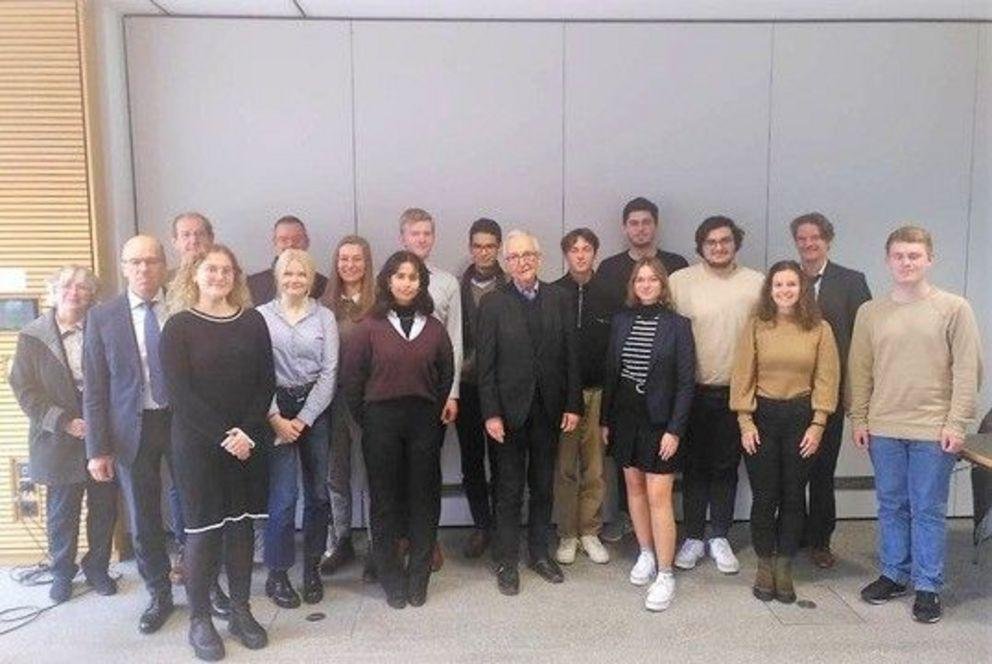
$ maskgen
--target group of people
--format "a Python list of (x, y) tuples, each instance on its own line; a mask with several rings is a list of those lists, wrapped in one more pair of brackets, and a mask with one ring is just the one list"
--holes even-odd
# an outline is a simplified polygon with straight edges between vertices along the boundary
[[(934, 244), (925, 229), (908, 225), (892, 232), (884, 248), (893, 288), (873, 300), (863, 275), (829, 260), (834, 227), (821, 213), (802, 214), (789, 225), (800, 259), (775, 262), (765, 275), (737, 263), (745, 232), (728, 216), (707, 217), (694, 233), (698, 263), (658, 248), (657, 205), (640, 197), (624, 205), (620, 220), (628, 247), (596, 265), (600, 241), (587, 227), (570, 231), (560, 242), (568, 272), (553, 284), (539, 279), (543, 255), (536, 236), (482, 217), (468, 229), (469, 266), (459, 279), (430, 261), (438, 227), (429, 212), (412, 207), (399, 217), (400, 245), (375, 275), (369, 242), (356, 235), (343, 236), (334, 250), (329, 278), (316, 271), (304, 222), (288, 215), (274, 223), (272, 268), (248, 277), (203, 214), (181, 213), (171, 227), (180, 267), (169, 273), (163, 244), (147, 235), (131, 237), (120, 252), (126, 292), (96, 305), (96, 279), (87, 268), (65, 267), (51, 279), (53, 308), (21, 332), (9, 382), (31, 421), (31, 477), (46, 486), (53, 601), (66, 601), (72, 593), (81, 502), (86, 494), (89, 551), (80, 563), (87, 583), (104, 596), (117, 591), (107, 571), (118, 483), (127, 506), (138, 569), (152, 598), (138, 625), (143, 634), (159, 630), (174, 609), (161, 503), (163, 461), (175, 487), (169, 498), (190, 608), (189, 642), (200, 659), (221, 659), (225, 648), (210, 616), (226, 618), (230, 632), (249, 648), (262, 648), (269, 638), (249, 607), (254, 522), (264, 520), (265, 593), (280, 607), (299, 607), (302, 597), (288, 577), (296, 559), (294, 538), (298, 475), (304, 481), (302, 602), (322, 601), (323, 578), (356, 557), (351, 538), (352, 454), (361, 451), (371, 501), (370, 548), (365, 577), (380, 581), (390, 607), (421, 606), (444, 557), (436, 538), (441, 504), (440, 450), (449, 424), (457, 428), (465, 493), (474, 523), (463, 553), (475, 559), (491, 548), (500, 593), (518, 594), (523, 496), (527, 488), (527, 566), (542, 579), (559, 584), (580, 550), (597, 564), (610, 561), (603, 539), (617, 540), (630, 523), (640, 549), (628, 579), (646, 588), (645, 608), (664, 611), (676, 597), (673, 569), (690, 570), (709, 556), (723, 574), (741, 569), (728, 537), (734, 511), (738, 467), (743, 455), (753, 494), (750, 525), (757, 562), (752, 592), (760, 600), (796, 601), (791, 561), (804, 545), (819, 568), (836, 563), (830, 546), (836, 515), (833, 481), (847, 411), (857, 445), (871, 452), (878, 499), (880, 577), (861, 591), (866, 602), (880, 603), (915, 589), (914, 617), (924, 623), (939, 620), (949, 474), (975, 415), (982, 346), (969, 303), (929, 283)], [(618, 470), (621, 511), (607, 534), (602, 520), (608, 455)], [(683, 541), (678, 550), (672, 488), (682, 473)], [(229, 590), (217, 582), (222, 558)]]

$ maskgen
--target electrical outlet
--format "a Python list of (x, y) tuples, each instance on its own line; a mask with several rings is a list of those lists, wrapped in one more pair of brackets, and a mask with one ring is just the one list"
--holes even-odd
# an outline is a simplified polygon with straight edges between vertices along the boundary
[(22, 459), (11, 459), (12, 494), (14, 506), (15, 520), (23, 520), (29, 518), (37, 518), (40, 512), (39, 495), (38, 487), (30, 476), (28, 462)]

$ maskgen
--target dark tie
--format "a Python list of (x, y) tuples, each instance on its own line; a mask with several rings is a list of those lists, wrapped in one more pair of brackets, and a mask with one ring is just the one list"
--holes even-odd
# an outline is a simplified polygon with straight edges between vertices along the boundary
[(168, 404), (159, 352), (160, 330), (154, 308), (155, 301), (147, 299), (144, 303), (146, 310), (144, 322), (144, 337), (152, 398), (158, 404), (164, 406)]

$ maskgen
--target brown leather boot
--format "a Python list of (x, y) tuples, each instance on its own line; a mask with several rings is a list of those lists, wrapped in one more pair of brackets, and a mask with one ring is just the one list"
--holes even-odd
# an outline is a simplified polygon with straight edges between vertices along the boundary
[(439, 542), (435, 542), (432, 553), (431, 564), (431, 571), (436, 572), (440, 570), (444, 563), (444, 556), (442, 548)]
[(757, 570), (754, 584), (752, 590), (755, 597), (761, 601), (768, 602), (775, 598), (776, 590), (773, 570), (775, 563), (774, 557), (758, 557)]
[(784, 557), (775, 558), (774, 573), (775, 597), (781, 602), (787, 604), (793, 603), (797, 599), (793, 583), (792, 568), (792, 558)]

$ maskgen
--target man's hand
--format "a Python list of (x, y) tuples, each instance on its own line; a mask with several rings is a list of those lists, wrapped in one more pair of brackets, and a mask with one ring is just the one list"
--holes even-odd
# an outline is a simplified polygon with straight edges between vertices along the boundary
[(501, 417), (496, 416), (489, 418), (485, 421), (485, 428), (488, 435), (498, 443), (503, 443), (505, 439), (505, 434), (504, 423)]
[(86, 434), (86, 425), (84, 420), (79, 418), (74, 418), (65, 424), (63, 429), (65, 433), (76, 438), (84, 438)]
[(676, 454), (680, 440), (679, 436), (669, 432), (665, 432), (660, 439), (659, 454), (662, 460), (667, 460), (671, 458)]
[(853, 435), (853, 443), (859, 448), (863, 450), (867, 450), (870, 442), (870, 435), (868, 429), (864, 427), (854, 428)]
[(102, 482), (109, 482), (113, 480), (115, 475), (114, 466), (114, 457), (111, 455), (104, 455), (90, 459), (87, 464), (88, 471), (95, 481)]
[(565, 412), (563, 414), (560, 427), (562, 432), (568, 433), (574, 431), (577, 427), (581, 418), (578, 414)]
[(741, 443), (744, 450), (748, 455), (754, 455), (760, 445), (760, 438), (757, 431), (750, 431), (741, 433)]
[(958, 454), (964, 445), (964, 436), (947, 428), (943, 428), (940, 435), (940, 439), (941, 449), (945, 452), (951, 454)]
[(441, 414), (441, 423), (445, 425), (451, 424), (456, 420), (458, 412), (458, 403), (457, 399), (448, 399), (445, 404)]

